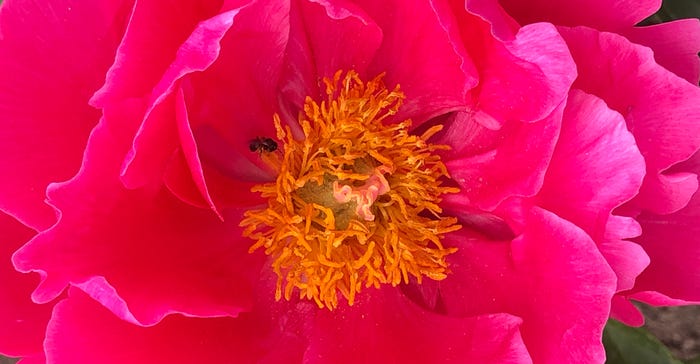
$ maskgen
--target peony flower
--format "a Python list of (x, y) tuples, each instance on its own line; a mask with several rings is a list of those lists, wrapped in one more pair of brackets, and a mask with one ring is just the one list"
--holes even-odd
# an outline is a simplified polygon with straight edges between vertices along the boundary
[(603, 363), (601, 332), (609, 317), (637, 326), (644, 320), (630, 300), (664, 306), (700, 302), (697, 174), (700, 170), (699, 22), (687, 20), (647, 27), (633, 27), (660, 6), (658, 2), (452, 1), (122, 1), (104, 2), (53, 0), (40, 3), (6, 0), (0, 9), (0, 164), (5, 176), (0, 182), (0, 273), (5, 300), (0, 301), (0, 352), (30, 363), (212, 362), (349, 363), (366, 362)]

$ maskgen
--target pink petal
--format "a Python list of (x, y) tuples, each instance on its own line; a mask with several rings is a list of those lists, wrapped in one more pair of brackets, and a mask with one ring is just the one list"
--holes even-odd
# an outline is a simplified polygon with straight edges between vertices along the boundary
[[(273, 114), (278, 110), (279, 82), (290, 30), (289, 2), (280, 0), (256, 2), (242, 8), (220, 40), (208, 39), (218, 47), (217, 53), (210, 64), (203, 71), (189, 74), (183, 79), (183, 89), (189, 117), (190, 127), (195, 138), (207, 182), (210, 178), (207, 168), (218, 169), (219, 173), (232, 179), (251, 181), (271, 180), (275, 177), (269, 172), (257, 153), (250, 153), (249, 142), (257, 137), (274, 137)], [(210, 193), (217, 193), (211, 187)], [(197, 46), (193, 43), (185, 47)], [(219, 201), (213, 197), (218, 206)]]
[(605, 235), (602, 241), (598, 241), (598, 246), (601, 252), (618, 277), (617, 292), (627, 290), (633, 287), (636, 279), (643, 270), (647, 268), (650, 262), (650, 258), (642, 247), (637, 244), (627, 240), (632, 238), (637, 237), (641, 234), (641, 229), (637, 221), (632, 218), (612, 215), (607, 222)]
[(647, 174), (638, 196), (629, 205), (631, 210), (642, 209), (657, 213), (667, 213), (676, 211), (685, 205), (697, 188), (697, 179), (688, 173), (665, 174), (664, 170), (676, 163), (691, 157), (700, 146), (700, 123), (696, 122), (700, 117), (700, 89), (675, 75), (655, 63), (652, 52), (647, 48), (633, 44), (619, 35), (582, 28), (562, 28), (561, 31), (567, 41), (579, 68), (579, 76), (575, 86), (604, 100), (610, 108), (621, 113), (627, 122), (628, 128), (634, 135), (638, 146), (647, 163)]
[(233, 10), (218, 15), (198, 24), (193, 33), (179, 49), (175, 59), (153, 91), (152, 101), (148, 107), (145, 118), (134, 141), (134, 146), (127, 157), (122, 173), (122, 180), (127, 187), (134, 188), (140, 187), (161, 177), (167, 161), (179, 143), (176, 124), (174, 91), (177, 87), (181, 78), (190, 73), (206, 69), (217, 58), (219, 50), (219, 42), (227, 30), (231, 27), (234, 17), (238, 14), (238, 10)]
[(433, 117), (465, 107), (467, 93), (478, 83), (478, 75), (473, 63), (465, 49), (466, 44), (461, 39), (457, 22), (450, 9), (439, 2), (393, 0), (388, 1), (363, 0), (359, 2), (381, 28), (383, 37), (382, 42), (369, 69), (370, 75), (387, 72), (385, 82), (391, 87), (399, 83), (407, 98), (396, 117), (397, 121), (411, 117), (415, 126)]
[(625, 122), (620, 114), (608, 108), (602, 100), (594, 96), (574, 89), (570, 95), (564, 115), (561, 132), (541, 190), (538, 194), (538, 204), (582, 228), (596, 241), (602, 240), (608, 217), (613, 209), (636, 195), (645, 173), (644, 161), (635, 143), (634, 137), (627, 129)]
[(177, 50), (190, 35), (200, 21), (210, 18), (220, 11), (218, 2), (205, 2), (194, 0), (185, 0), (176, 2), (158, 1), (136, 1), (133, 7), (129, 5), (131, 12), (126, 31), (117, 50), (116, 59), (109, 70), (104, 84), (91, 99), (91, 103), (97, 107), (103, 107), (112, 101), (126, 98), (147, 96), (175, 58)]
[(260, 332), (264, 330), (255, 320), (244, 318), (190, 318), (172, 314), (153, 327), (140, 327), (118, 319), (110, 312), (78, 290), (71, 289), (69, 298), (60, 302), (55, 309), (48, 328), (48, 335), (45, 345), (48, 361), (55, 364), (70, 363), (191, 363), (247, 363), (258, 362), (264, 352), (270, 350), (267, 346), (276, 344), (260, 342)]
[[(225, 224), (208, 210), (198, 209), (182, 203), (158, 185), (150, 185), (142, 189), (126, 190), (117, 178), (122, 157), (129, 147), (135, 127), (133, 115), (120, 115), (129, 108), (120, 105), (113, 113), (106, 109), (106, 116), (91, 135), (82, 169), (75, 178), (68, 182), (52, 186), (49, 191), (50, 202), (61, 212), (60, 220), (54, 227), (41, 233), (15, 254), (14, 261), (20, 271), (39, 271), (42, 275), (42, 282), (32, 295), (36, 301), (45, 302), (54, 298), (70, 283), (80, 285), (95, 297), (106, 300), (101, 302), (120, 316), (146, 325), (155, 323), (172, 311), (198, 316), (234, 315), (252, 304), (252, 283), (260, 269), (263, 257), (246, 253), (249, 243), (242, 238), (238, 223), (241, 211), (225, 211)], [(98, 296), (100, 292), (115, 291), (128, 303), (129, 312), (125, 312), (119, 303), (110, 299), (114, 294)]]
[[(198, 197), (191, 197), (195, 199), (203, 200), (204, 204), (215, 212), (218, 217), (222, 219), (222, 217), (210, 195), (204, 176), (204, 172), (202, 166), (195, 139), (191, 129), (188, 113), (185, 103), (183, 92), (181, 88), (177, 88), (174, 96), (177, 131), (179, 136), (181, 152), (177, 154), (184, 157), (189, 175), (184, 176), (184, 171), (180, 172), (181, 177), (188, 181), (192, 181), (196, 187), (198, 193)], [(175, 196), (181, 196), (174, 188), (175, 184), (167, 185), (171, 191), (175, 191)], [(172, 168), (179, 165), (172, 162), (168, 165)]]
[(638, 327), (642, 326), (644, 323), (644, 317), (637, 307), (633, 305), (628, 298), (620, 295), (615, 295), (612, 300), (611, 313), (611, 318), (615, 319), (624, 323), (629, 326)]
[(443, 135), (436, 140), (437, 143), (450, 145), (455, 149), (447, 153), (444, 160), (452, 178), (461, 188), (459, 193), (445, 196), (444, 204), (458, 211), (469, 206), (491, 211), (501, 202), (511, 196), (533, 196), (540, 188), (560, 130), (563, 104), (545, 119), (535, 123), (509, 122), (499, 130), (494, 131), (482, 126), (467, 114), (458, 114), (451, 123), (447, 123), (448, 128)]
[(22, 274), (16, 271), (12, 265), (10, 258), (13, 252), (33, 236), (35, 232), (18, 222), (7, 214), (0, 212), (0, 230), (2, 234), (0, 238), (0, 290), (2, 297), (0, 304), (0, 353), (12, 356), (41, 356), (43, 338), (53, 304), (38, 305), (31, 301), (30, 295), (37, 282), (37, 277), (33, 275)]
[(454, 233), (447, 242), (459, 248), (450, 261), (453, 273), (439, 287), (448, 313), (466, 315), (500, 312), (511, 314), (523, 318), (521, 333), (529, 352), (536, 363), (599, 363), (604, 361), (604, 352), (601, 342), (602, 329), (609, 315), (610, 301), (615, 291), (616, 281), (614, 274), (598, 251), (594, 242), (581, 229), (545, 210), (536, 207), (526, 214), (526, 223), (522, 235), (509, 243), (490, 242), (472, 238), (462, 233)]
[(654, 58), (657, 63), (693, 84), (698, 84), (700, 77), (700, 59), (698, 55), (700, 48), (700, 21), (696, 19), (684, 19), (645, 27), (636, 27), (628, 29), (623, 34), (633, 42), (650, 47), (654, 53)]
[(583, 25), (601, 30), (612, 31), (631, 27), (652, 14), (660, 8), (661, 0), (618, 0), (614, 1), (600, 0), (570, 0), (566, 1), (534, 0), (525, 1), (513, 0), (500, 0), (501, 5), (505, 8), (507, 12), (522, 24), (526, 24), (543, 21), (559, 25), (572, 26)]
[[(286, 40), (288, 8), (277, 2), (262, 2), (255, 5), (234, 9), (202, 22), (180, 49), (175, 60), (154, 91), (155, 100), (142, 125), (123, 171), (123, 180), (128, 187), (136, 187), (166, 176), (169, 188), (178, 196), (189, 202), (203, 202), (213, 208), (225, 204), (209, 193), (212, 189), (207, 186), (209, 175), (206, 165), (220, 170), (217, 175), (237, 179), (248, 179), (260, 170), (254, 163), (260, 163), (257, 155), (248, 150), (249, 141), (260, 135), (274, 135), (272, 119), (275, 100), (276, 74), (279, 70)], [(190, 181), (178, 181), (173, 178), (191, 178), (202, 197), (189, 195)], [(206, 136), (207, 131), (216, 135), (227, 148), (223, 151)], [(234, 155), (248, 163), (223, 164), (212, 157), (235, 160)], [(178, 161), (173, 164), (173, 156), (179, 157), (183, 153), (189, 172), (177, 169), (185, 165)], [(224, 190), (230, 190), (240, 186), (230, 181)], [(255, 57), (241, 57), (240, 54), (255, 54)], [(176, 96), (182, 86), (183, 96)], [(267, 14), (262, 19), (260, 13)], [(248, 77), (252, 74), (261, 77)]]
[(655, 291), (645, 291), (641, 292), (637, 292), (629, 296), (633, 299), (644, 302), (651, 305), (658, 306), (669, 306), (692, 305), (696, 305), (700, 304), (700, 300), (692, 300), (694, 301), (680, 299), (671, 297), (659, 292)]
[[(165, 184), (172, 193), (183, 201), (198, 207), (207, 207), (214, 211), (219, 218), (223, 219), (218, 208), (234, 206), (247, 207), (258, 205), (264, 202), (257, 193), (240, 193), (250, 191), (255, 184), (241, 178), (241, 169), (263, 174), (263, 180), (270, 180), (274, 177), (268, 175), (250, 163), (244, 164), (249, 159), (241, 158), (243, 163), (239, 163), (223, 150), (229, 145), (223, 140), (224, 147), (219, 148), (213, 143), (217, 140), (200, 132), (200, 140), (204, 154), (200, 154), (191, 125), (182, 89), (178, 87), (174, 96), (174, 104), (178, 136), (181, 145), (173, 154), (167, 165), (164, 177)], [(206, 153), (215, 150), (221, 152), (217, 157)], [(205, 169), (200, 155), (204, 157), (208, 163)], [(235, 171), (235, 175), (224, 175), (225, 171)], [(224, 162), (220, 159), (230, 159)], [(246, 152), (250, 153), (247, 147)], [(219, 134), (214, 134), (220, 138)], [(214, 159), (217, 163), (213, 164)]]
[(65, 0), (55, 0), (44, 2), (5, 1), (0, 11), (0, 118), (0, 169), (7, 178), (0, 178), (0, 208), (10, 213), (29, 226), (39, 229), (47, 228), (57, 220), (54, 211), (44, 203), (46, 186), (51, 182), (66, 180), (76, 172), (89, 132), (99, 119), (99, 112), (88, 105), (88, 99), (104, 80), (104, 73), (111, 63), (126, 19), (129, 3), (120, 1), (102, 2), (89, 2)]
[(394, 287), (386, 287), (379, 290), (372, 289), (361, 296), (352, 307), (341, 307), (332, 312), (319, 311), (314, 322), (309, 346), (304, 357), (304, 363), (379, 363), (386, 362), (409, 363), (532, 363), (522, 341), (519, 330), (521, 322), (519, 318), (505, 314), (482, 315), (475, 317), (448, 317), (431, 312), (419, 307), (402, 295)]
[(319, 87), (319, 81), (324, 77), (332, 77), (336, 71), (353, 69), (365, 77), (375, 77), (366, 73), (366, 69), (382, 41), (382, 31), (374, 21), (359, 7), (347, 1), (332, 1), (319, 0), (294, 2), (290, 14), (289, 42), (286, 50), (285, 64), (279, 84), (280, 91), (283, 97), (282, 110), (287, 121), (296, 121), (298, 112), (302, 107), (306, 96), (317, 98), (325, 95)]
[(639, 236), (634, 220), (617, 217), (611, 219), (612, 210), (636, 195), (645, 173), (645, 164), (632, 135), (627, 129), (625, 121), (619, 113), (609, 109), (601, 99), (574, 89), (570, 95), (564, 115), (561, 134), (548, 169), (543, 186), (536, 198), (538, 205), (577, 225), (584, 230), (598, 243), (599, 249), (618, 276), (618, 291), (631, 288), (637, 275), (648, 265), (649, 259), (639, 246), (623, 239)]
[[(265, 203), (258, 193), (248, 193), (256, 183), (242, 181), (222, 174), (215, 168), (204, 166), (201, 170), (206, 182), (206, 190), (215, 206), (234, 207), (239, 208), (257, 206)], [(210, 203), (203, 199), (201, 186), (196, 185), (185, 154), (182, 150), (177, 150), (172, 157), (165, 172), (164, 183), (172, 194), (182, 201), (197, 207), (211, 208)]]
[(465, 12), (462, 6), (454, 9), (458, 17), (462, 39), (474, 62), (479, 73), (480, 83), (471, 93), (472, 104), (469, 111), (478, 115), (482, 113), (495, 120), (497, 124), (513, 121), (531, 122), (543, 119), (563, 102), (576, 75), (575, 65), (565, 44), (555, 28), (549, 24), (535, 24), (521, 28), (513, 40), (500, 41), (491, 34), (490, 24)]
[(497, 38), (503, 41), (512, 40), (520, 28), (520, 26), (504, 9), (498, 1), (484, 0), (467, 0), (465, 3), (466, 7), (470, 12), (479, 16), (488, 21), (491, 25), (491, 31)]
[[(643, 213), (638, 217), (643, 233), (636, 241), (642, 246), (651, 259), (651, 264), (639, 277), (632, 292), (655, 291), (673, 299), (700, 302), (700, 266), (697, 261), (700, 256), (700, 194), (696, 193), (686, 207), (675, 213), (668, 215), (658, 215), (651, 213)], [(697, 153), (686, 165), (689, 170), (695, 173), (700, 172), (700, 153)], [(667, 300), (665, 304), (674, 304)]]

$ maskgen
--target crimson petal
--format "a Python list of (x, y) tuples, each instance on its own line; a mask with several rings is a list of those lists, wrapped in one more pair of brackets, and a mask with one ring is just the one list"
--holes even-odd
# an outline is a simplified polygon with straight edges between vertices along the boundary
[(583, 230), (545, 210), (536, 207), (524, 213), (526, 223), (522, 234), (511, 242), (490, 242), (473, 239), (459, 232), (449, 235), (448, 243), (459, 248), (450, 261), (453, 273), (439, 285), (448, 314), (471, 315), (502, 312), (520, 317), (523, 321), (521, 329), (522, 337), (534, 362), (543, 363), (601, 363), (604, 359), (604, 351), (601, 342), (602, 331), (609, 314), (610, 302), (616, 287), (616, 278), (592, 240)]
[(0, 179), (0, 207), (28, 225), (38, 229), (47, 228), (56, 221), (55, 212), (44, 203), (46, 187), (49, 183), (68, 179), (78, 170), (82, 153), (89, 133), (99, 119), (99, 112), (88, 105), (88, 100), (103, 81), (105, 72), (114, 59), (114, 53), (123, 30), (130, 5), (129, 1), (90, 2), (63, 0), (40, 2), (9, 1), (4, 2), (0, 10), (0, 156), (0, 169), (5, 177)]
[(3, 234), (0, 238), (0, 287), (3, 297), (0, 303), (0, 353), (7, 355), (42, 358), (42, 344), (47, 324), (53, 304), (38, 305), (31, 301), (30, 296), (32, 290), (36, 285), (37, 277), (17, 272), (12, 265), (10, 258), (13, 252), (36, 233), (32, 230), (26, 227), (7, 214), (0, 212), (0, 230)]
[(314, 322), (309, 345), (304, 357), (304, 363), (365, 363), (376, 362), (429, 363), (433, 362), (450, 363), (528, 363), (532, 362), (523, 344), (519, 329), (521, 322), (519, 318), (505, 314), (482, 315), (474, 317), (448, 317), (427, 311), (410, 301), (395, 288), (386, 286), (378, 290), (364, 291), (352, 307), (340, 307), (332, 312), (324, 311), (318, 312)]
[[(201, 362), (214, 364), (259, 362), (270, 349), (260, 345), (260, 332), (264, 330), (256, 320), (247, 318), (191, 318), (172, 314), (153, 327), (140, 327), (119, 319), (106, 309), (83, 293), (76, 289), (71, 289), (69, 298), (59, 303), (55, 309), (49, 325), (47, 338), (45, 345), (48, 361), (55, 364), (90, 363), (187, 363)], [(280, 363), (289, 362), (294, 353), (285, 348), (280, 348), (280, 352), (287, 353), (288, 356), (267, 363)], [(124, 344), (128, 337), (128, 345)]]
[[(82, 286), (118, 315), (145, 325), (154, 323), (170, 312), (182, 312), (190, 315), (209, 316), (235, 315), (252, 304), (252, 283), (260, 268), (262, 257), (247, 254), (247, 241), (242, 240), (237, 224), (241, 211), (224, 211), (228, 223), (224, 223), (208, 210), (186, 205), (172, 196), (159, 184), (133, 190), (125, 189), (117, 177), (123, 154), (127, 150), (136, 127), (133, 116), (138, 110), (130, 112), (128, 105), (120, 105), (113, 114), (108, 108), (103, 120), (93, 132), (87, 147), (83, 167), (76, 177), (68, 182), (52, 186), (49, 191), (50, 202), (61, 212), (60, 220), (54, 227), (41, 233), (15, 254), (14, 261), (20, 271), (39, 271), (42, 275), (42, 282), (33, 294), (35, 300), (45, 302), (54, 298), (70, 283)], [(115, 290), (129, 307), (129, 313), (119, 306), (114, 294), (102, 294)]]

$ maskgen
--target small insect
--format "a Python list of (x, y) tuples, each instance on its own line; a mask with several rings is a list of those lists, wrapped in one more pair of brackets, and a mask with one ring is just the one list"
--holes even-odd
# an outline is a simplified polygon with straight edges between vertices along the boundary
[(251, 141), (249, 145), (250, 152), (272, 152), (277, 151), (278, 145), (273, 139), (265, 137), (257, 137)]

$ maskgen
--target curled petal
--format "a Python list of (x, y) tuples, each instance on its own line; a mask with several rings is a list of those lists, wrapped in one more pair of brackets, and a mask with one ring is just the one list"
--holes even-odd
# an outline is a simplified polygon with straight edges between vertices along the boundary
[[(248, 151), (248, 143), (257, 136), (272, 134), (272, 116), (275, 106), (275, 90), (288, 29), (288, 6), (280, 1), (241, 5), (200, 22), (178, 50), (174, 60), (153, 91), (146, 115), (122, 170), (122, 179), (126, 186), (134, 188), (165, 178), (174, 194), (189, 203), (208, 206), (220, 214), (219, 209), (241, 201), (230, 201), (216, 194), (208, 185), (210, 178), (215, 179), (224, 191), (242, 187), (234, 182), (225, 183), (227, 179), (238, 179), (271, 178), (260, 170), (257, 155)], [(256, 58), (239, 56), (243, 54), (257, 54)], [(242, 160), (232, 169), (231, 161)], [(250, 74), (265, 75), (265, 77), (251, 78)], [(256, 15), (261, 12), (269, 15), (262, 18)]]
[(512, 40), (504, 41), (497, 39), (491, 34), (488, 23), (461, 10), (456, 9), (463, 43), (467, 48), (479, 74), (480, 82), (468, 95), (471, 100), (468, 111), (481, 115), (483, 120), (494, 119), (488, 124), (502, 125), (509, 121), (535, 122), (543, 119), (553, 112), (566, 98), (571, 85), (576, 77), (576, 66), (565, 43), (556, 29), (550, 24), (542, 23), (529, 25), (521, 28)]
[(128, 7), (131, 12), (126, 30), (118, 46), (114, 62), (106, 74), (106, 81), (103, 72), (100, 77), (106, 82), (93, 96), (89, 103), (101, 109), (111, 102), (129, 98), (137, 98), (149, 95), (175, 57), (177, 50), (193, 31), (199, 22), (215, 15), (220, 9), (221, 4), (217, 1), (184, 0), (175, 2), (167, 2), (160, 0), (152, 1), (136, 1)]
[(625, 240), (639, 235), (637, 222), (630, 218), (611, 216), (612, 210), (637, 195), (645, 173), (645, 164), (632, 135), (627, 129), (625, 121), (619, 113), (609, 109), (601, 99), (578, 90), (573, 90), (570, 95), (564, 115), (561, 134), (541, 189), (536, 198), (537, 204), (572, 222), (587, 232), (598, 245), (599, 249), (618, 276), (618, 291), (630, 289), (634, 284), (634, 280), (649, 263), (649, 258), (637, 244)]
[(467, 0), (466, 2), (462, 1), (466, 6), (469, 11), (479, 16), (488, 21), (491, 25), (491, 31), (500, 40), (512, 40), (520, 27), (520, 25), (505, 10), (499, 2), (487, 0)]
[(613, 209), (636, 195), (645, 173), (644, 161), (636, 145), (634, 137), (627, 129), (625, 122), (620, 114), (608, 108), (602, 100), (592, 95), (574, 89), (570, 95), (564, 115), (561, 134), (548, 169), (542, 189), (538, 195), (538, 201), (541, 206), (574, 223), (586, 231), (598, 242), (603, 238), (608, 217)]
[(662, 214), (676, 211), (686, 205), (698, 186), (696, 177), (686, 173), (665, 173), (666, 169), (679, 162), (689, 158), (700, 148), (700, 123), (695, 122), (700, 118), (700, 88), (685, 81), (656, 63), (650, 49), (630, 43), (626, 38), (615, 34), (599, 32), (588, 28), (560, 28), (570, 48), (579, 70), (579, 77), (574, 86), (603, 99), (609, 107), (618, 112), (624, 117), (646, 162), (647, 170), (644, 182), (637, 197), (625, 206), (634, 213), (643, 210)]
[[(279, 108), (279, 87), (290, 30), (290, 2), (282, 0), (252, 2), (241, 8), (226, 29), (217, 29), (214, 34), (206, 33), (204, 40), (207, 44), (213, 46), (216, 52), (206, 54), (207, 64), (202, 64), (202, 71), (190, 73), (183, 77), (182, 85), (189, 126), (194, 137), (203, 169), (204, 177), (208, 185), (218, 176), (211, 176), (216, 173), (232, 181), (221, 190), (241, 188), (234, 181), (255, 182), (268, 181), (274, 178), (257, 153), (251, 153), (249, 149), (250, 142), (258, 137), (274, 137), (273, 115)], [(218, 196), (216, 187), (209, 190), (216, 205), (222, 209), (228, 204)], [(187, 49), (202, 50), (195, 38), (191, 43), (183, 44), (182, 53)], [(182, 121), (178, 127), (182, 130)], [(187, 144), (181, 139), (181, 145)]]
[(146, 111), (144, 120), (136, 136), (133, 146), (126, 159), (121, 173), (124, 184), (130, 188), (137, 188), (160, 178), (172, 153), (177, 147), (179, 143), (176, 122), (176, 100), (174, 92), (179, 84), (178, 81), (187, 74), (205, 69), (215, 60), (219, 52), (219, 41), (231, 26), (234, 18), (240, 12), (236, 9), (218, 15), (199, 24), (184, 44), (180, 48), (173, 63), (155, 87), (152, 98)]

